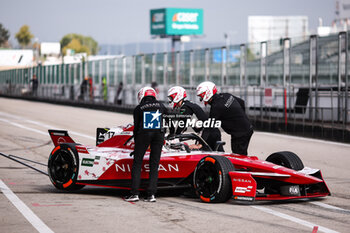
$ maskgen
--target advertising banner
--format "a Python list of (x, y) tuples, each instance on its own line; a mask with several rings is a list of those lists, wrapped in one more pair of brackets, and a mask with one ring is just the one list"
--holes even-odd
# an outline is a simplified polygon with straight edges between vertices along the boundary
[(180, 35), (199, 35), (203, 34), (203, 9), (195, 9), (173, 8), (164, 8), (162, 9), (155, 9), (150, 11), (150, 27), (151, 35), (161, 35), (165, 36)]

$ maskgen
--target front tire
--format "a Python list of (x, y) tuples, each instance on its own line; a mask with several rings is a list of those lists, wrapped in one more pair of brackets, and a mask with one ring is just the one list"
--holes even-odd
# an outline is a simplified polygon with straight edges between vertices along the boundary
[(48, 162), (48, 174), (50, 179), (52, 183), (57, 189), (64, 190), (76, 190), (80, 189), (84, 187), (84, 185), (77, 185), (76, 182), (78, 174), (79, 168), (79, 160), (77, 152), (75, 148), (75, 143), (67, 143), (65, 144), (61, 144), (54, 148), (50, 155)]
[(232, 186), (229, 175), (229, 172), (235, 170), (234, 166), (230, 160), (225, 157), (221, 156), (214, 155), (205, 157), (200, 160), (194, 172), (193, 181), (193, 185), (196, 192), (202, 201), (215, 203), (226, 202), (232, 195)]
[(292, 169), (296, 171), (302, 170), (304, 167), (303, 163), (301, 159), (295, 153), (287, 151), (283, 151), (281, 152), (277, 152), (270, 155), (266, 160), (267, 161), (275, 164), (278, 165)]

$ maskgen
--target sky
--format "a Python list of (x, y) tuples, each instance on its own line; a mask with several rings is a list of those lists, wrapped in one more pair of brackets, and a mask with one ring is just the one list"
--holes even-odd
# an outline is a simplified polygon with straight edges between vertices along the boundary
[(22, 25), (27, 24), (34, 35), (40, 42), (59, 42), (64, 35), (71, 33), (76, 33), (91, 36), (100, 44), (119, 44), (151, 42), (149, 17), (151, 9), (171, 7), (186, 8), (202, 8), (204, 13), (204, 35), (199, 40), (207, 42), (225, 42), (224, 33), (229, 34), (231, 44), (238, 44), (248, 42), (248, 15), (268, 15), (279, 16), (304, 15), (309, 17), (309, 29), (315, 33), (319, 17), (323, 19), (323, 25), (330, 25), (335, 16), (335, 0), (245, 0), (241, 1), (235, 0), (97, 0), (61, 0), (57, 1), (51, 0), (0, 0), (0, 22), (11, 34), (10, 40), (13, 45), (17, 44), (14, 36), (19, 30)]

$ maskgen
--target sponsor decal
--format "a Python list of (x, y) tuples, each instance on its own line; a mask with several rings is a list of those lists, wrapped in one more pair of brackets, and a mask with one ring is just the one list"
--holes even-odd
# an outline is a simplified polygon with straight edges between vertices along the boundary
[(83, 157), (81, 165), (84, 166), (92, 167), (94, 164), (94, 159), (84, 158)]
[(247, 193), (248, 191), (248, 193), (252, 191), (253, 186), (249, 186), (247, 187), (236, 187), (234, 192), (237, 193)]
[(235, 178), (233, 178), (233, 181), (236, 182), (240, 182), (251, 183), (252, 181), (247, 179)]
[(159, 112), (159, 110), (155, 111), (144, 112), (143, 117), (143, 128), (146, 129), (160, 129), (161, 127), (161, 117), (162, 113)]
[(154, 13), (152, 16), (152, 22), (155, 23), (159, 23), (164, 21), (164, 13), (162, 12), (158, 13)]
[(197, 19), (199, 14), (197, 13), (192, 13), (180, 12), (175, 14), (174, 13), (172, 20), (174, 22), (186, 22), (186, 23), (188, 22), (193, 23), (197, 22)]
[(224, 105), (228, 108), (231, 106), (234, 100), (234, 97), (232, 96), (230, 96), (226, 103)]
[(134, 133), (131, 131), (124, 131), (119, 134), (120, 135), (131, 135)]
[(181, 30), (185, 29), (190, 30), (197, 30), (199, 29), (199, 25), (197, 23), (199, 14), (194, 12), (193, 13), (189, 12), (177, 12), (179, 13), (175, 13), (172, 18), (172, 22), (171, 27), (174, 29)]
[[(179, 172), (179, 169), (178, 164), (170, 164), (162, 165), (164, 164), (159, 164), (159, 166), (158, 171), (171, 172)], [(116, 170), (116, 172), (131, 172), (131, 168), (130, 164), (115, 164)], [(142, 171), (148, 172), (150, 171), (149, 164), (144, 164), (142, 168)]]
[[(68, 148), (69, 153), (70, 153), (73, 160), (73, 161), (75, 167), (78, 163), (76, 160), (76, 158), (74, 154), (71, 149), (72, 148)], [(75, 173), (76, 169), (76, 167), (74, 170)]]
[(88, 154), (88, 151), (85, 149), (87, 148), (81, 147), (76, 146), (76, 148), (79, 153), (83, 153)]
[(172, 26), (173, 29), (184, 30), (182, 29), (194, 30), (198, 30), (199, 28), (199, 26), (195, 24), (177, 24), (173, 23)]
[(157, 29), (164, 29), (165, 27), (166, 26), (162, 24), (158, 24), (156, 25), (152, 25), (152, 29), (156, 30)]
[[(66, 141), (63, 137), (59, 137), (57, 140), (58, 144), (65, 143)], [(62, 136), (64, 136), (63, 134)]]
[(254, 198), (252, 197), (239, 196), (235, 196), (234, 199), (237, 200), (250, 201), (254, 201)]
[(66, 134), (64, 133), (56, 132), (52, 132), (51, 135), (58, 136), (66, 136)]
[(289, 193), (293, 195), (298, 195), (300, 193), (299, 186), (290, 186), (289, 189)]
[(222, 175), (222, 174), (220, 171), (219, 176), (219, 185), (217, 191), (217, 193), (221, 193), (220, 192), (222, 186), (222, 181), (223, 183), (222, 178), (223, 180)]
[(147, 108), (154, 108), (152, 107), (156, 108), (160, 108), (160, 104), (158, 103), (147, 103), (143, 105), (143, 107), (142, 105), (140, 109), (143, 110)]
[(300, 190), (299, 185), (285, 185), (287, 186), (282, 186), (280, 187), (280, 191), (282, 195), (291, 196), (300, 196), (301, 194), (300, 195)]

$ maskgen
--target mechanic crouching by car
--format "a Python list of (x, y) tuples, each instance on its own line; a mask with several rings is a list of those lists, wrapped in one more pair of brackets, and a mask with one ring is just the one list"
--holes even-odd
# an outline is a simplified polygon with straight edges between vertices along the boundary
[(147, 196), (144, 201), (152, 202), (156, 201), (155, 195), (157, 187), (158, 175), (158, 170), (162, 147), (164, 142), (164, 132), (161, 123), (162, 123), (161, 116), (167, 111), (163, 104), (156, 100), (156, 93), (154, 89), (150, 87), (143, 87), (138, 93), (138, 97), (139, 105), (135, 108), (133, 113), (134, 123), (134, 129), (133, 133), (135, 142), (135, 146), (133, 154), (134, 157), (131, 174), (132, 178), (131, 194), (123, 200), (132, 202), (139, 201), (139, 191), (141, 179), (141, 169), (144, 155), (149, 146), (150, 150), (149, 164), (150, 166), (149, 179), (149, 185), (147, 189)]
[[(186, 100), (187, 94), (184, 88), (179, 86), (175, 86), (168, 90), (168, 96), (169, 102), (172, 108), (178, 112), (179, 114), (184, 116), (183, 120), (190, 120), (194, 114), (198, 120), (204, 121), (208, 120), (208, 116), (206, 114), (199, 105)], [(217, 145), (217, 141), (221, 141), (221, 134), (219, 128), (195, 128), (194, 126), (193, 130), (198, 133), (203, 129), (202, 136), (203, 140), (209, 145), (212, 150), (224, 151), (223, 146), (221, 145)], [(181, 127), (180, 124), (174, 131), (175, 135), (183, 134), (186, 130), (185, 126)], [(190, 145), (190, 149), (201, 149), (203, 145), (199, 144), (197, 145)], [(180, 118), (176, 120), (181, 120)]]
[(221, 121), (221, 126), (225, 132), (231, 135), (231, 146), (232, 152), (242, 155), (247, 155), (247, 151), (250, 140), (253, 133), (253, 127), (248, 118), (245, 112), (244, 102), (243, 100), (228, 93), (217, 93), (217, 89), (215, 84), (211, 82), (207, 81), (198, 85), (196, 91), (197, 96), (199, 96), (201, 101), (204, 101), (204, 105), (210, 104), (211, 106), (209, 117)]

